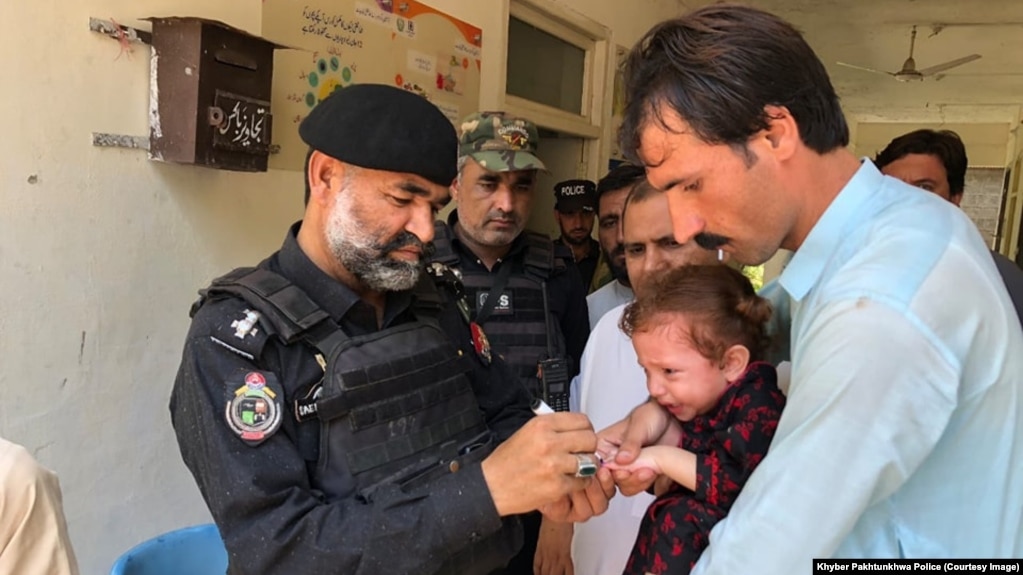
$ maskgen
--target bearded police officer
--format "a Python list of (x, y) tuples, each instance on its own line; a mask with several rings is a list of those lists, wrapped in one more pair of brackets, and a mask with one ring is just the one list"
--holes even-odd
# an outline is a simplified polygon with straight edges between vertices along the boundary
[(424, 272), (422, 261), (433, 237), (433, 215), (448, 201), (447, 187), (455, 177), (457, 136), (441, 111), (419, 96), (386, 85), (356, 85), (337, 92), (320, 103), (301, 124), (299, 134), (311, 148), (306, 167), (307, 201), (304, 219), (290, 229), (280, 250), (254, 268), (241, 268), (213, 281), (193, 308), (193, 318), (171, 400), (171, 413), (183, 459), (193, 474), (228, 547), (231, 574), (380, 574), (487, 573), (504, 565), (520, 548), (522, 535), (517, 515), (540, 508), (556, 519), (573, 521), (602, 511), (613, 487), (609, 474), (601, 473), (598, 481), (579, 477), (583, 458), (574, 454), (594, 452), (596, 438), (584, 415), (560, 414), (531, 418), (526, 394), (499, 358), (490, 352), (484, 332), (456, 305), (462, 288), (450, 270), (435, 264)]
[[(534, 123), (499, 112), (484, 112), (471, 115), (462, 121), (458, 155), (458, 176), (451, 188), (457, 207), (446, 224), (438, 221), (435, 260), (458, 270), (468, 292), (473, 320), (485, 328), (496, 353), (501, 354), (533, 397), (544, 398), (555, 410), (568, 410), (568, 385), (578, 366), (589, 332), (584, 288), (570, 249), (553, 243), (550, 237), (524, 229), (532, 208), (537, 172), (546, 168), (536, 155), (538, 136)], [(526, 516), (524, 550), (512, 561), (505, 575), (533, 574), (534, 553), (540, 522), (539, 514)]]

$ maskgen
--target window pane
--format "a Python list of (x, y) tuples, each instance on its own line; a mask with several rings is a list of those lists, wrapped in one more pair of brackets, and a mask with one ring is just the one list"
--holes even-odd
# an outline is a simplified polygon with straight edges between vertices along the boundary
[(586, 54), (584, 50), (512, 16), (509, 23), (509, 31), (507, 77), (507, 93), (576, 114), (581, 114), (585, 58)]

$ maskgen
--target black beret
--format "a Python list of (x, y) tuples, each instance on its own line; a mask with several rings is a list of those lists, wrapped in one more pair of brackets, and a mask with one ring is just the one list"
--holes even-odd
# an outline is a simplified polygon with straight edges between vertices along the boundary
[(356, 84), (336, 91), (320, 102), (299, 125), (299, 136), (312, 148), (346, 163), (365, 168), (392, 172), (416, 174), (439, 185), (449, 186), (457, 175), (458, 138), (454, 126), (441, 111), (422, 96), (392, 86), (376, 84)]

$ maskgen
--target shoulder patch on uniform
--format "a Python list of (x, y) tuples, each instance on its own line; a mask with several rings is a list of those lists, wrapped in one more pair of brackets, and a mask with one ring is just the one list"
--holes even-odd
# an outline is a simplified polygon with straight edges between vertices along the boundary
[(275, 374), (267, 371), (249, 371), (239, 373), (226, 381), (226, 385), (231, 394), (225, 409), (226, 422), (231, 430), (250, 446), (257, 446), (274, 434), (279, 428), (282, 418), (282, 393)]

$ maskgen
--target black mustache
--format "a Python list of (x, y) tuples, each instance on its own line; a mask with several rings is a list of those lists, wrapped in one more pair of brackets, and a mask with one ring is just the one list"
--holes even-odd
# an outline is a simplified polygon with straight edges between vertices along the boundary
[(709, 250), (715, 250), (728, 243), (729, 239), (723, 236), (710, 233), (698, 233), (694, 239), (700, 247)]

